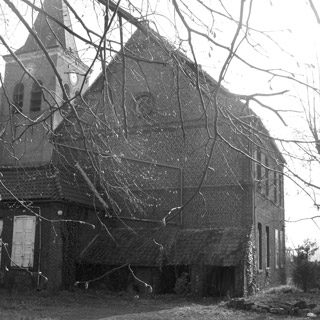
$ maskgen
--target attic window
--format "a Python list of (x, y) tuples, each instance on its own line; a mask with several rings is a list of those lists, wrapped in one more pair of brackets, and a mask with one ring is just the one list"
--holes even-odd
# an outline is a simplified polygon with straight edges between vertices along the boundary
[(42, 81), (38, 79), (38, 83), (36, 82), (33, 83), (31, 94), (30, 105), (30, 111), (32, 112), (36, 112), (41, 110), (42, 96), (43, 95), (41, 87), (42, 85)]
[(147, 92), (143, 92), (135, 97), (134, 99), (135, 105), (135, 112), (139, 118), (148, 118), (154, 111), (154, 100), (151, 94)]

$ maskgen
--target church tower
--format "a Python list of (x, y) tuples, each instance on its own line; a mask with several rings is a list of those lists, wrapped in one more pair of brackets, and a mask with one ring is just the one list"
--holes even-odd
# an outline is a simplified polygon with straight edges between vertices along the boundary
[[(37, 41), (33, 34), (29, 35), (24, 45), (13, 54), (4, 56), (6, 64), (4, 83), (0, 108), (0, 166), (35, 166), (47, 163), (51, 160), (53, 146), (50, 142), (54, 130), (62, 120), (63, 116), (71, 109), (70, 104), (65, 102), (87, 88), (87, 82), (84, 76), (88, 70), (87, 66), (81, 62), (77, 50), (74, 36), (59, 24), (63, 24), (71, 30), (71, 21), (67, 6), (62, 0), (45, 0), (43, 4), (44, 11), (56, 21), (42, 13), (38, 14), (33, 25), (33, 29), (38, 39)], [(76, 106), (75, 99), (69, 102)]]

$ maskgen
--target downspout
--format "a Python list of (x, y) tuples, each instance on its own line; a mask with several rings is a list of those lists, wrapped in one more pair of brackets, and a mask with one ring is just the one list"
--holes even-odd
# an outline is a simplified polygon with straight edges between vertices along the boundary
[[(255, 272), (256, 268), (255, 264), (256, 262), (255, 256), (256, 238), (256, 191), (255, 174), (256, 176), (255, 167), (256, 167), (255, 162), (251, 160), (250, 163), (250, 176), (251, 202), (252, 218), (252, 222), (251, 233), (250, 237), (253, 237), (252, 248), (252, 261), (253, 265), (252, 267), (253, 277), (253, 281), (252, 285), (256, 286), (256, 276)], [(254, 159), (255, 155), (255, 153), (253, 149), (253, 145), (252, 141), (254, 136), (252, 132), (251, 140), (249, 141), (250, 155), (251, 159)], [(253, 120), (250, 124), (251, 129), (252, 127), (252, 123), (254, 123), (254, 121)], [(252, 288), (251, 288), (251, 290), (256, 290)], [(251, 294), (253, 293), (255, 292), (251, 292)], [(248, 281), (247, 284), (245, 285), (248, 285)]]
[[(183, 170), (182, 168), (178, 168), (180, 169), (180, 206), (182, 209), (183, 203), (183, 185), (184, 181), (183, 176)], [(182, 228), (183, 224), (183, 210), (181, 210), (180, 215), (180, 225)]]
[(40, 285), (41, 267), (41, 259), (42, 241), (42, 233), (41, 224), (42, 220), (41, 211), (41, 207), (33, 207), (31, 208), (35, 208), (39, 210), (38, 216), (37, 216), (39, 224), (38, 230), (39, 234), (39, 238), (38, 253), (38, 258), (37, 275), (37, 289), (39, 289)]

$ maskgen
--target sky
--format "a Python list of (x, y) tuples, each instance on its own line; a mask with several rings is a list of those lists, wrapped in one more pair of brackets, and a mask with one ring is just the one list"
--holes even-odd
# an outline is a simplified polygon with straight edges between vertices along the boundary
[[(317, 55), (320, 51), (320, 27), (317, 23), (307, 1), (277, 0), (255, 0), (252, 5), (249, 25), (253, 28), (250, 32), (252, 43), (242, 41), (237, 52), (246, 58), (249, 62), (264, 68), (289, 70), (293, 74), (297, 75), (297, 79), (305, 79), (304, 74), (317, 74)], [(284, 110), (299, 110), (301, 105), (297, 95), (305, 99), (305, 89), (298, 85), (286, 80), (271, 78), (269, 74), (255, 71), (244, 64), (233, 60), (230, 65), (223, 85), (234, 93), (249, 94), (260, 92), (265, 93), (272, 93), (286, 89), (291, 89), (287, 95), (262, 100), (272, 107)], [(166, 1), (152, 0), (149, 7), (149, 11), (157, 11), (157, 15), (148, 16), (157, 22), (158, 31), (183, 49), (188, 50), (188, 41), (175, 41), (178, 33), (181, 39), (187, 40), (187, 34), (183, 29), (181, 24), (172, 25), (172, 21), (178, 21), (177, 17), (169, 7)], [(203, 23), (214, 36), (214, 40), (229, 47), (237, 25), (222, 18), (217, 14), (204, 13), (199, 6), (184, 8), (186, 13), (189, 9), (198, 16), (199, 20), (195, 20), (193, 26), (197, 27)], [(286, 178), (286, 207), (286, 216), (288, 220), (295, 220), (320, 214), (305, 193)], [(255, 104), (251, 104), (252, 109), (262, 118), (269, 131), (276, 136), (292, 137), (299, 130), (304, 132), (301, 119), (301, 114), (297, 113), (286, 114), (289, 126), (287, 127), (271, 112)], [(197, 60), (210, 75), (217, 78), (226, 57), (227, 52), (218, 48), (204, 40), (194, 36), (194, 40)], [(288, 246), (295, 247), (307, 238), (316, 239), (320, 243), (320, 218), (317, 224), (310, 220), (297, 223), (290, 222), (286, 224)], [(14, 49), (18, 49), (25, 41), (27, 33), (21, 25), (16, 23), (9, 11), (3, 11), (7, 16), (0, 15), (0, 26), (1, 34), (12, 43)], [(76, 4), (77, 12), (86, 22), (87, 26), (97, 30), (101, 29), (95, 16), (90, 0), (82, 0), (80, 5), (76, 0), (70, 0), (71, 4)], [(210, 3), (216, 3), (217, 10), (222, 10), (221, 3), (228, 14), (238, 18), (240, 1), (231, 0), (217, 1), (206, 0)], [(92, 52), (78, 42), (78, 48), (85, 62)], [(30, 12), (25, 9), (18, 0), (14, 0), (19, 6), (23, 15), (30, 20)], [(295, 166), (307, 175), (309, 168), (300, 167), (297, 161)], [(313, 174), (309, 176), (310, 180), (315, 179), (318, 169), (313, 167)], [(0, 71), (3, 76), (4, 61), (0, 58)], [(253, 29), (266, 31), (267, 38)], [(4, 48), (0, 43), (0, 54), (6, 54)], [(78, 23), (73, 26), (76, 32), (81, 29)], [(94, 76), (99, 73), (99, 67), (97, 67)], [(148, 1), (139, 0), (146, 5)], [(131, 29), (130, 25), (126, 25), (127, 30)], [(139, 1), (135, 1), (135, 5), (139, 5)]]

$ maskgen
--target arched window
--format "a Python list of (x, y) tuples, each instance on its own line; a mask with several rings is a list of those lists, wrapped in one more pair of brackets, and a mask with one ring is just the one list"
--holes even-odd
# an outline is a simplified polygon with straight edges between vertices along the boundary
[(68, 84), (64, 84), (64, 87), (68, 100), (70, 96), (70, 88)]
[(66, 102), (69, 100), (70, 96), (70, 88), (68, 84), (66, 82), (63, 86), (64, 90), (63, 94), (63, 98), (65, 102), (63, 103), (62, 108), (63, 114), (68, 113), (69, 113), (71, 109), (70, 102)]
[(23, 106), (24, 90), (24, 86), (22, 83), (18, 83), (14, 88), (13, 95), (13, 103), (15, 106), (15, 108), (13, 108), (13, 112), (16, 113), (18, 113), (18, 109), (20, 111), (22, 111)]
[(34, 82), (32, 88), (31, 92), (30, 107), (30, 111), (32, 112), (36, 112), (41, 110), (42, 96), (42, 90), (40, 86), (41, 84), (42, 86), (42, 81), (38, 80), (38, 83)]
[(76, 90), (74, 96), (75, 94), (74, 105), (76, 105), (76, 106), (80, 104), (82, 100), (80, 95), (80, 91), (78, 90)]

